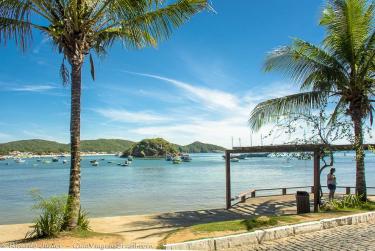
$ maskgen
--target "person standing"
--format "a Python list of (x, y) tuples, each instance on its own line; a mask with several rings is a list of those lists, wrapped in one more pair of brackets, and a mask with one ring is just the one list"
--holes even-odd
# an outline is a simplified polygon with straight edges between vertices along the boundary
[(329, 174), (327, 176), (327, 186), (329, 190), (329, 199), (331, 202), (334, 198), (334, 194), (336, 189), (336, 176), (334, 175), (335, 171), (335, 168), (331, 168)]

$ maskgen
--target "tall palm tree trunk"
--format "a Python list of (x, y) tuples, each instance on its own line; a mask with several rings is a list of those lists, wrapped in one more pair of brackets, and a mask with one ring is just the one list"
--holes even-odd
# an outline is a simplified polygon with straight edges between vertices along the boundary
[(71, 141), (71, 167), (70, 172), (69, 193), (69, 197), (67, 205), (67, 213), (65, 222), (66, 230), (71, 230), (77, 227), (79, 213), (80, 207), (80, 123), (81, 89), (81, 74), (82, 64), (83, 60), (72, 60), (71, 63), (72, 68), (71, 75), (71, 123), (70, 127)]
[(365, 155), (363, 145), (363, 138), (362, 119), (359, 114), (361, 113), (359, 111), (358, 113), (354, 113), (352, 116), (352, 120), (354, 125), (354, 132), (355, 136), (354, 145), (356, 156), (356, 194), (362, 196), (362, 200), (367, 200), (366, 184), (365, 175), (365, 170), (364, 159)]

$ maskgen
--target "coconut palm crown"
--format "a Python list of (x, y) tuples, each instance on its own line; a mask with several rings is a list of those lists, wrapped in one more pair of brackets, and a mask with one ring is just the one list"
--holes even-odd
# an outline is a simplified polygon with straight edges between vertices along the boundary
[(280, 71), (300, 85), (301, 92), (296, 94), (269, 100), (258, 104), (251, 113), (249, 121), (252, 128), (257, 130), (267, 123), (274, 123), (282, 116), (288, 116), (288, 113), (307, 113), (323, 104), (329, 100), (337, 100), (336, 107), (333, 111), (331, 120), (334, 121), (341, 110), (352, 119), (355, 139), (354, 146), (356, 153), (356, 193), (366, 200), (366, 189), (363, 142), (363, 126), (368, 118), (371, 124), (373, 120), (375, 86), (374, 79), (375, 36), (374, 27), (374, 2), (368, 2), (364, 0), (332, 0), (327, 3), (320, 20), (320, 25), (326, 28), (326, 36), (321, 45), (317, 46), (300, 39), (294, 39), (292, 45), (279, 48), (268, 55), (265, 65), (265, 71)]
[[(209, 7), (206, 0), (184, 0), (168, 1), (169, 5), (164, 0), (0, 0), (0, 42), (5, 44), (12, 39), (24, 52), (31, 44), (33, 31), (39, 31), (49, 38), (56, 47), (63, 58), (60, 70), (61, 76), (64, 83), (71, 82), (71, 119), (70, 123), (71, 145), (71, 165), (69, 191), (69, 199), (67, 204), (66, 229), (76, 229), (80, 207), (80, 111), (81, 89), (81, 70), (85, 59), (87, 56), (91, 66), (91, 73), (93, 80), (95, 76), (93, 58), (90, 53), (104, 54), (115, 41), (120, 41), (127, 48), (134, 48), (138, 49), (148, 46), (156, 46), (158, 42), (169, 37), (173, 29), (178, 27), (187, 21), (195, 14)], [(71, 66), (69, 71), (66, 62)]]

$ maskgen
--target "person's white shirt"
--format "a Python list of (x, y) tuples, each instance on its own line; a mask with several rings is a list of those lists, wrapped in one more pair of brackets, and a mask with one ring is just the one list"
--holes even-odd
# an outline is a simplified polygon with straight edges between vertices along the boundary
[(327, 185), (336, 185), (336, 178), (334, 174), (329, 173), (327, 176)]

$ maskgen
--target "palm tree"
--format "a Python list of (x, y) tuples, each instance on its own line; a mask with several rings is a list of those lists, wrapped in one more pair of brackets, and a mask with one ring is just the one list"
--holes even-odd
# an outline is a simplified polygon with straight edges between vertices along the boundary
[(363, 126), (367, 117), (372, 122), (374, 108), (373, 106), (375, 90), (374, 77), (375, 38), (374, 25), (374, 14), (375, 6), (373, 2), (368, 3), (364, 0), (333, 0), (328, 2), (321, 16), (320, 25), (326, 27), (326, 36), (321, 45), (317, 46), (299, 39), (295, 39), (292, 45), (279, 48), (269, 54), (265, 64), (265, 71), (277, 70), (292, 78), (296, 82), (300, 83), (301, 93), (265, 101), (257, 105), (250, 115), (250, 125), (253, 129), (257, 130), (266, 123), (275, 122), (281, 116), (288, 116), (289, 112), (308, 113), (313, 109), (318, 108), (329, 99), (337, 102), (330, 121), (334, 121), (341, 110), (352, 119), (354, 130), (354, 147), (356, 155), (356, 193), (366, 200), (366, 189), (363, 142)]
[[(14, 40), (23, 51), (29, 47), (32, 37), (32, 31), (37, 30), (48, 36), (63, 57), (63, 61), (60, 70), (63, 83), (68, 83), (70, 77), (71, 85), (71, 117), (70, 124), (71, 146), (71, 164), (69, 190), (69, 199), (67, 204), (66, 229), (70, 230), (76, 228), (80, 207), (80, 111), (81, 89), (81, 73), (83, 64), (86, 58), (89, 57), (92, 78), (95, 79), (94, 65), (91, 53), (104, 54), (111, 45), (118, 39), (127, 48), (134, 48), (138, 49), (148, 46), (156, 46), (158, 42), (169, 37), (173, 28), (177, 28), (190, 19), (190, 17), (208, 7), (207, 0), (177, 0), (167, 6), (163, 0), (0, 0), (0, 42), (5, 43), (9, 40)], [(70, 74), (66, 66), (65, 61), (71, 65)]]

